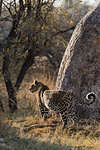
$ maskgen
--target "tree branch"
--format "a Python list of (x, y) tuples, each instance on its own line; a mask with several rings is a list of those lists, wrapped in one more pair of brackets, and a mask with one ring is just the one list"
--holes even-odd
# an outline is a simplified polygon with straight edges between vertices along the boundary
[(54, 37), (60, 34), (62, 34), (71, 30), (74, 30), (76, 26), (74, 26), (68, 29), (59, 31), (55, 33), (50, 37), (45, 40), (44, 42), (44, 46), (46, 46), (47, 42)]
[(53, 37), (56, 36), (60, 34), (62, 34), (71, 30), (74, 30), (76, 26), (76, 25), (68, 29), (59, 31), (54, 34)]
[(50, 10), (50, 9), (53, 5), (56, 0), (53, 0), (47, 11), (43, 20), (45, 21), (48, 14)]
[(14, 7), (16, 14), (17, 12), (16, 0), (14, 0), (14, 3), (15, 7)]
[(6, 7), (10, 14), (13, 19), (13, 15), (10, 8), (3, 2), (2, 2), (5, 7)]
[(19, 0), (19, 6), (20, 4), (19, 8), (20, 7), (19, 11), (23, 9), (24, 7), (24, 5), (23, 0)]

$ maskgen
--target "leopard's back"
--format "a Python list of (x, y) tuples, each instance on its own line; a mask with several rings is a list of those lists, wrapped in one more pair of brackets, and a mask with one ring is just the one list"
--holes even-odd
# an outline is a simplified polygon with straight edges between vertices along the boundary
[(79, 100), (76, 98), (75, 94), (71, 93), (73, 92), (66, 91), (62, 91), (50, 90), (46, 90), (44, 93), (43, 97), (44, 99), (44, 103), (47, 103), (49, 105), (55, 105), (59, 107), (65, 107), (69, 104), (76, 103), (77, 102), (78, 104)]

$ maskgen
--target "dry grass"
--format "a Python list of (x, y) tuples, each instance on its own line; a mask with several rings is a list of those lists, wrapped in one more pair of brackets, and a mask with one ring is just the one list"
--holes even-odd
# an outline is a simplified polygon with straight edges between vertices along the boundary
[[(5, 112), (5, 113), (0, 112), (0, 150), (49, 150), (47, 149), (56, 150), (100, 150), (100, 126), (98, 122), (98, 125), (95, 121), (91, 121), (90, 126), (87, 121), (87, 123), (82, 125), (82, 127), (79, 123), (77, 126), (72, 129), (71, 129), (67, 127), (66, 130), (62, 131), (61, 124), (56, 127), (35, 128), (34, 128), (28, 132), (24, 132), (21, 128), (12, 128), (11, 126), (21, 127), (25, 127), (34, 124), (47, 124), (54, 123), (54, 119), (56, 122), (61, 120), (60, 119), (60, 118), (53, 115), (52, 118), (51, 118), (44, 122), (41, 118), (39, 110), (37, 105), (35, 96), (29, 93), (28, 91), (30, 83), (35, 79), (33, 78), (28, 79), (28, 74), (22, 84), (17, 97), (18, 99), (18, 108), (19, 108), (17, 112), (13, 114), (10, 114), (7, 105), (7, 95), (5, 95), (6, 91), (5, 86), (4, 88), (4, 83), (0, 84), (1, 89), (1, 93), (3, 93), (3, 100), (4, 108), (7, 108)], [(54, 81), (50, 79), (47, 80), (44, 76), (45, 75), (41, 75), (41, 80), (44, 84), (49, 85), (49, 89), (54, 89)]]

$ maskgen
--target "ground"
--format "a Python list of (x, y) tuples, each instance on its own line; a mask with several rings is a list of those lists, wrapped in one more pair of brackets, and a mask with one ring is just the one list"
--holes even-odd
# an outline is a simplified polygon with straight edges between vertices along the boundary
[[(26, 111), (24, 111), (24, 116), (21, 112), (17, 112), (13, 115), (9, 115), (9, 117), (5, 116), (3, 116), (3, 121), (0, 128), (0, 149), (3, 150), (49, 150), (49, 149), (54, 150), (99, 150), (100, 148), (100, 126), (99, 124), (95, 124), (95, 122), (91, 122), (91, 125), (85, 124), (81, 126), (78, 124), (74, 129), (66, 128), (63, 132), (61, 126), (59, 125), (55, 127), (54, 127), (34, 128), (26, 132), (22, 130), (24, 129), (18, 128), (19, 127), (24, 127), (29, 126), (33, 124), (43, 124), (52, 123), (54, 119), (57, 121), (57, 117), (53, 117), (53, 119), (49, 119), (49, 121), (47, 122), (43, 122), (40, 118), (39, 120), (39, 115), (34, 115), (30, 114), (30, 112), (26, 114), (25, 112), (28, 112), (28, 110), (26, 107)], [(16, 126), (17, 128), (13, 128), (12, 126)]]
[[(40, 114), (37, 103), (36, 104), (36, 99), (34, 95), (29, 93), (28, 91), (30, 84), (34, 79), (31, 74), (30, 71), (26, 76), (22, 84), (17, 97), (18, 101), (18, 110), (14, 114), (10, 114), (8, 106), (6, 89), (3, 80), (2, 75), (0, 81), (0, 87), (1, 91), (0, 95), (2, 95), (5, 112), (0, 112), (0, 150), (100, 150), (100, 126), (99, 122), (95, 122), (94, 120), (86, 120), (82, 125), (78, 124), (73, 128), (66, 127), (66, 128), (63, 132), (61, 124), (59, 124), (55, 127), (45, 127), (41, 128), (37, 127), (30, 130), (26, 132), (22, 128), (25, 127), (35, 124), (50, 124), (58, 122), (60, 122), (60, 118), (54, 114), (52, 116), (49, 120), (44, 122), (41, 117)], [(42, 74), (40, 79), (43, 82), (48, 85), (52, 89), (54, 89), (54, 81), (50, 79), (45, 79), (45, 75)], [(31, 75), (30, 79), (29, 75)]]

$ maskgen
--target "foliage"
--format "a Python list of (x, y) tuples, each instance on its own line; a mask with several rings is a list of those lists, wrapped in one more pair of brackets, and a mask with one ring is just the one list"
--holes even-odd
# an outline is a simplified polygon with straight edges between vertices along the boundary
[[(35, 64), (35, 58), (38, 56), (46, 56), (49, 61), (53, 67), (53, 69), (52, 73), (53, 73), (55, 69), (55, 74), (57, 74), (58, 69), (65, 49), (71, 35), (76, 25), (75, 18), (77, 18), (79, 9), (81, 8), (80, 3), (80, 1), (78, 0), (74, 3), (70, 1), (69, 3), (65, 3), (65, 5), (58, 8), (54, 7), (54, 4), (56, 0), (50, 0), (46, 1), (40, 0), (26, 0), (28, 1), (21, 0), (17, 1), (17, 0), (8, 1), (4, 0), (6, 1), (1, 1), (2, 5), (1, 6), (1, 13), (0, 22), (1, 28), (0, 41), (0, 49), (1, 55), (3, 59), (2, 71), (6, 86), (9, 98), (9, 106), (11, 110), (12, 108), (12, 113), (16, 108), (17, 110), (17, 102), (16, 95), (23, 80), (28, 69), (34, 64)], [(18, 75), (14, 84), (11, 78), (11, 73), (9, 69), (12, 62), (16, 65), (17, 64), (19, 64), (20, 68)], [(65, 36), (65, 33), (67, 33), (67, 36)]]
[[(56, 0), (51, 1), (49, 0), (45, 2), (41, 1), (25, 1), (21, 0), (18, 5), (17, 1), (8, 2), (8, 4), (5, 0), (3, 3), (3, 9), (1, 17), (1, 26), (3, 30), (1, 31), (3, 35), (3, 44), (7, 44), (7, 43), (6, 39), (13, 27), (15, 28), (14, 31), (13, 36), (14, 37), (9, 40), (9, 46), (6, 50), (6, 53), (11, 56), (15, 59), (16, 58), (25, 59), (30, 50), (36, 49), (33, 51), (39, 51), (40, 53), (48, 49), (52, 49), (56, 51), (56, 48), (61, 53), (61, 49), (65, 49), (66, 43), (62, 36), (62, 30), (64, 32), (63, 33), (69, 31), (70, 29), (71, 31), (70, 26), (75, 26), (75, 22), (74, 22), (72, 17), (74, 14), (74, 19), (76, 14), (77, 17), (77, 8), (79, 4), (77, 1), (74, 5), (70, 4), (72, 8), (65, 8), (68, 6), (62, 6), (59, 10), (58, 8), (54, 8), (53, 4)], [(67, 30), (64, 30), (63, 23)], [(16, 22), (14, 27), (14, 21)], [(6, 33), (4, 31), (6, 28)], [(4, 38), (4, 34), (7, 34), (5, 36)], [(59, 47), (60, 51), (58, 49)], [(30, 9), (29, 7), (30, 4)]]
[[(30, 4), (30, 0), (20, 0), (16, 4), (16, 0), (12, 0), (12, 2), (4, 1), (1, 0), (3, 8), (2, 9), (2, 16), (0, 8), (0, 74), (0, 95), (2, 95), (3, 104), (5, 112), (0, 112), (0, 149), (5, 150), (5, 149), (10, 150), (14, 149), (16, 150), (29, 149), (36, 150), (41, 149), (45, 150), (49, 149), (60, 150), (74, 150), (78, 149), (83, 150), (96, 149), (100, 149), (100, 125), (96, 122), (92, 120), (91, 125), (89, 120), (81, 126), (79, 123), (74, 129), (67, 128), (67, 131), (62, 131), (61, 126), (54, 128), (33, 129), (29, 132), (24, 132), (20, 129), (12, 128), (12, 126), (21, 127), (28, 126), (32, 124), (38, 123), (40, 124), (51, 123), (55, 120), (56, 121), (61, 121), (55, 115), (46, 122), (43, 122), (40, 117), (40, 113), (37, 106), (35, 97), (28, 92), (29, 84), (34, 80), (33, 77), (34, 76), (43, 81), (49, 85), (50, 89), (54, 89), (53, 79), (49, 78), (50, 76), (44, 78), (40, 68), (34, 71), (34, 69), (29, 67), (35, 64), (36, 57), (39, 56), (38, 60), (44, 55), (49, 59), (53, 66), (55, 64), (55, 68), (59, 66), (60, 61), (71, 34), (80, 16), (80, 11), (81, 7), (79, 3), (73, 5), (70, 0), (68, 4), (58, 9), (53, 6), (53, 1), (49, 0), (45, 2), (42, 0), (32, 0)], [(18, 106), (18, 111), (13, 114), (9, 113), (8, 103), (7, 98), (11, 91), (15, 92), (15, 96), (18, 101), (17, 108)], [(7, 83), (10, 83), (10, 92), (8, 89)], [(53, 73), (56, 69), (52, 69)], [(2, 61), (4, 66), (2, 68)], [(2, 77), (1, 71), (4, 75)], [(5, 87), (4, 83), (6, 83), (6, 89)], [(24, 75), (22, 76), (23, 71), (24, 71)], [(32, 62), (29, 60), (34, 60)], [(37, 70), (39, 71), (37, 74)], [(21, 79), (19, 78), (21, 75)], [(20, 87), (19, 82), (21, 85)], [(51, 72), (51, 70), (48, 71)]]

